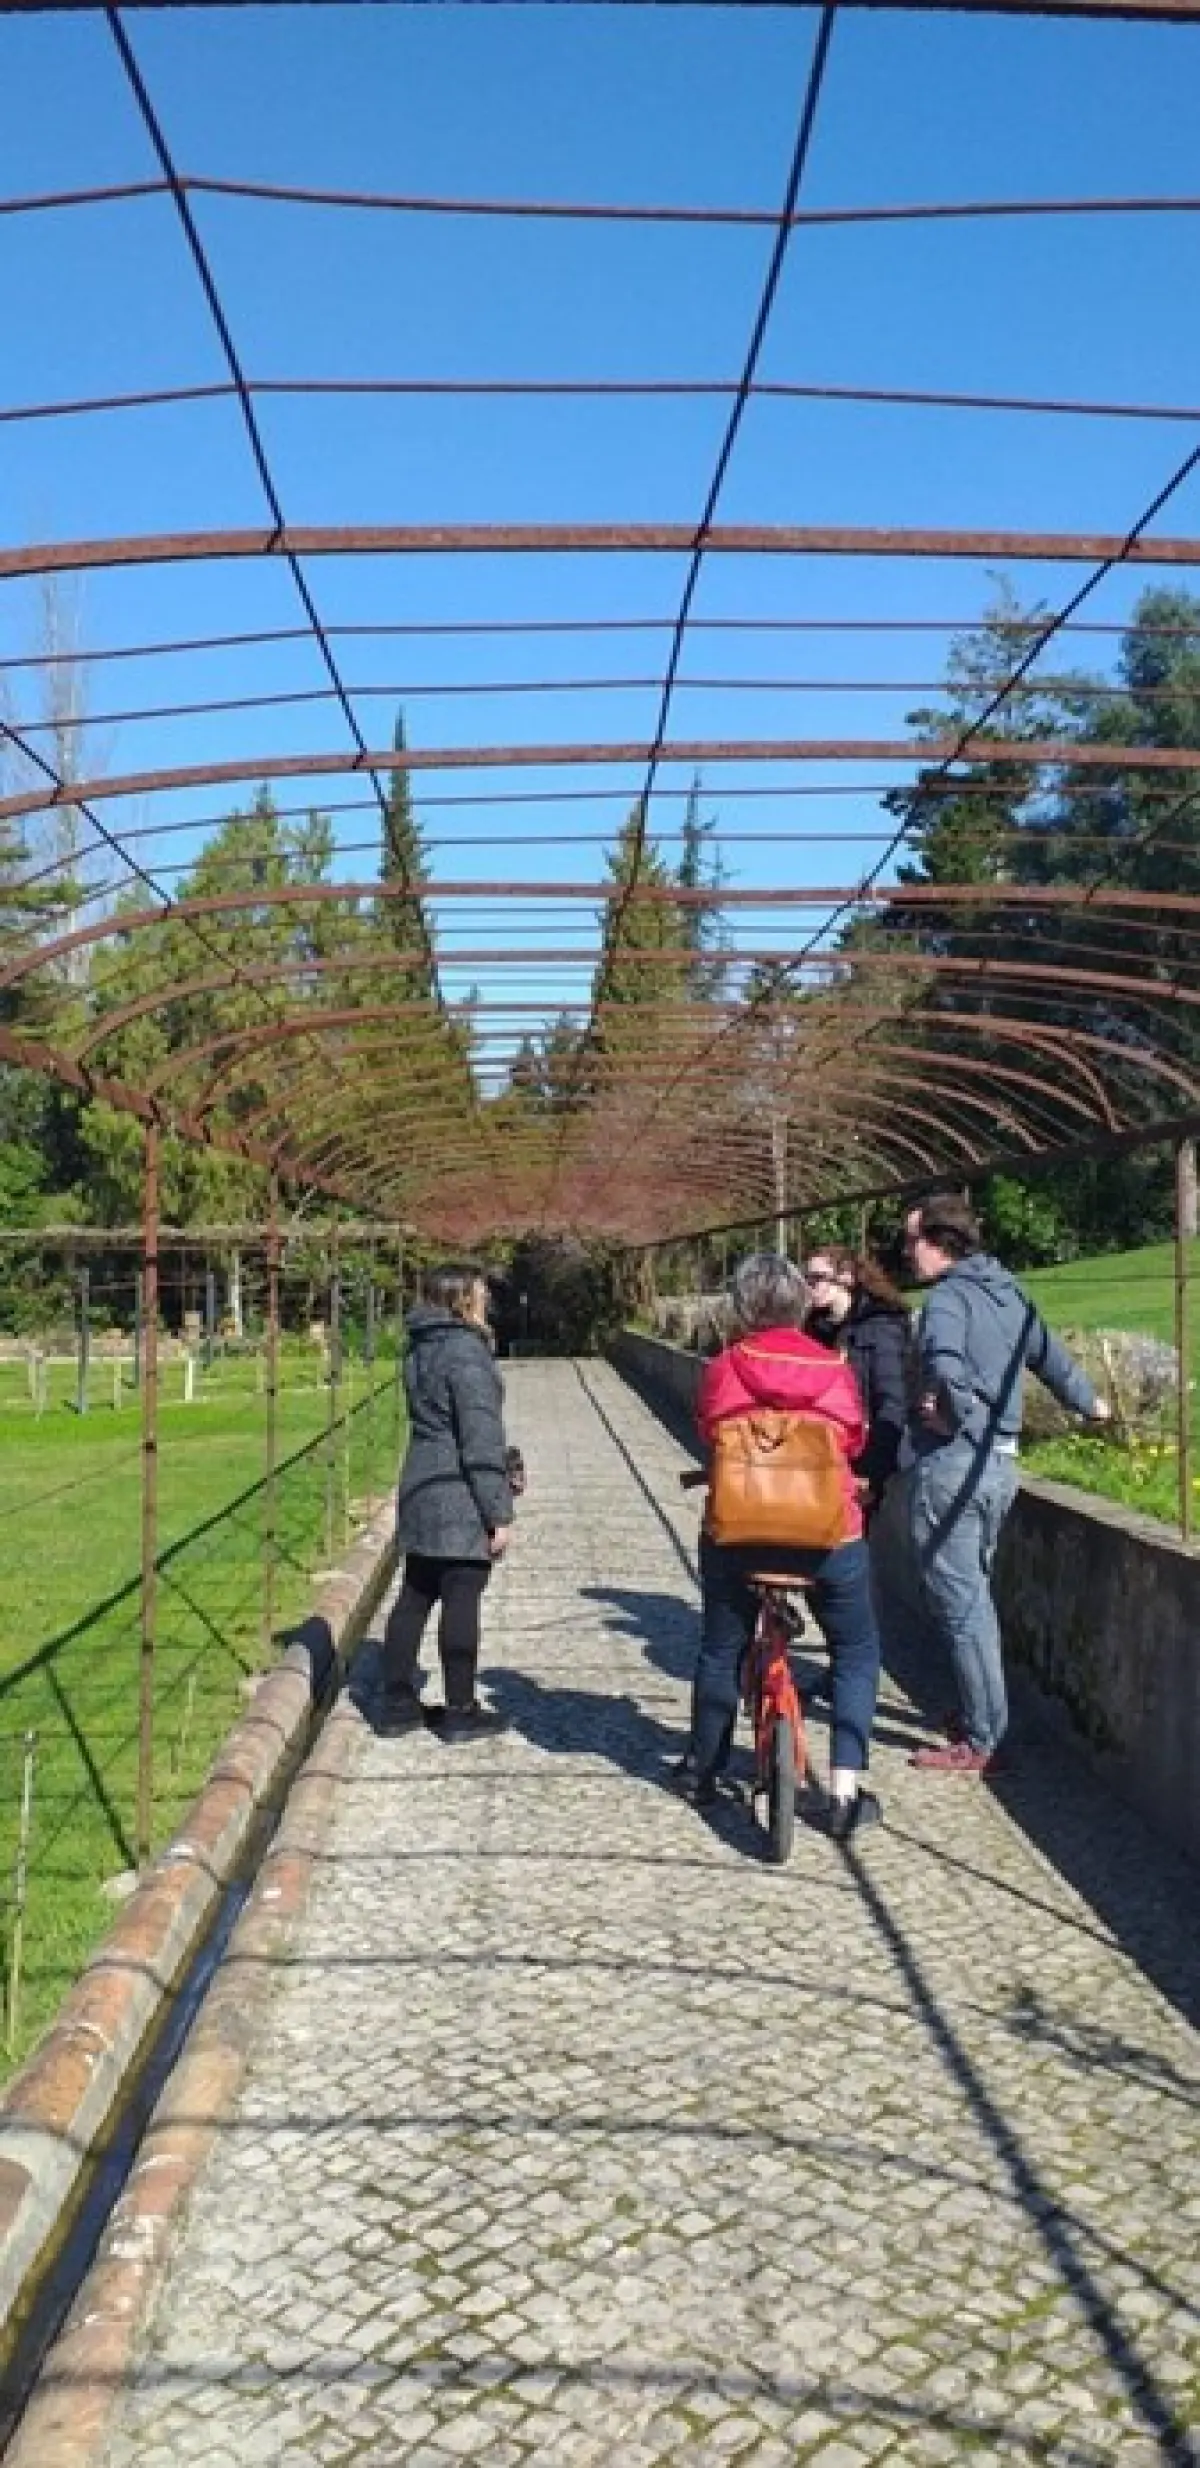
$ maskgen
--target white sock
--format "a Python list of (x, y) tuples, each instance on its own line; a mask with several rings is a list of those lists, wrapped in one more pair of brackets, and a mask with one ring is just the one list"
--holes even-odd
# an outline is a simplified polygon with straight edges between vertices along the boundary
[(836, 1801), (843, 1802), (850, 1801), (859, 1795), (862, 1785), (862, 1773), (857, 1769), (846, 1769), (832, 1768), (830, 1776), (830, 1787), (831, 1795)]

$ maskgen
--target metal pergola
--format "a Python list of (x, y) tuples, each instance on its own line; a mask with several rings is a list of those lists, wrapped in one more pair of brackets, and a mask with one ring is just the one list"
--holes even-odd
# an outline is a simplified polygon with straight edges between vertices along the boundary
[[(1109, 849), (1079, 881), (901, 882), (910, 823), (878, 802), (919, 780), (926, 809), (986, 765), (981, 795), (1001, 795), (1007, 767), (1052, 784), (1058, 802), (1135, 777), (1146, 819), (1137, 845), (1170, 856), (1200, 794), (1200, 744), (1133, 745), (1029, 733), (1021, 718), (1055, 660), (1121, 626), (1105, 590), (1134, 570), (1162, 580), (1200, 566), (1200, 537), (1168, 528), (1200, 463), (1200, 408), (1147, 395), (846, 383), (778, 372), (782, 279), (798, 235), (852, 227), (862, 239), (932, 223), (1006, 232), (1025, 250), (1040, 230), (1200, 214), (1200, 194), (1103, 194), (811, 202), (811, 167), (838, 8), (795, 9), (799, 65), (790, 153), (778, 195), (734, 204), (543, 195), (490, 195), (299, 185), (183, 167), (136, 21), (162, 0), (95, 12), (129, 113), (128, 177), (0, 198), (0, 232), (104, 232), (112, 216), (154, 214), (177, 246), (179, 299), (205, 320), (210, 371), (173, 386), (139, 378), (46, 399), (22, 384), (20, 333), (7, 335), (3, 436), (51, 435), (62, 457), (86, 456), (102, 422), (153, 445), (156, 420), (215, 405), (227, 423), (214, 517), (161, 531), (99, 525), (94, 536), (0, 541), (0, 594), (63, 578), (119, 580), (125, 620), (72, 645), (73, 672), (104, 683), (95, 727), (133, 732), (138, 752), (115, 769), (88, 759), (84, 718), (27, 708), (66, 655), (23, 647), (0, 660), (1, 826), (31, 845), (18, 887), (46, 913), (34, 937), (0, 947), (0, 1063), (42, 1074), (142, 1127), (144, 1190), (147, 1637), (153, 1638), (154, 1331), (164, 1142), (194, 1142), (245, 1172), (230, 1214), (262, 1227), (271, 1298), (288, 1195), (459, 1248), (536, 1230), (646, 1246), (716, 1227), (779, 1221), (840, 1202), (1191, 1138), (1199, 1120), (1200, 896), (1186, 887), (1139, 890)], [(731, 368), (559, 375), (553, 296), (526, 372), (473, 361), (449, 373), (414, 365), (331, 369), (306, 330), (302, 372), (262, 369), (222, 282), (211, 217), (219, 210), (251, 247), (266, 217), (301, 213), (341, 232), (407, 233), (452, 220), (462, 244), (526, 246), (548, 229), (703, 247), (731, 231), (758, 250), (739, 362)], [(750, 421), (818, 404), (824, 414), (1046, 424), (1166, 439), (1152, 490), (1114, 485), (1091, 530), (794, 521), (791, 502), (733, 519), (729, 473), (745, 469)], [(349, 519), (322, 425), (352, 407), (401, 423), (414, 404), (634, 421), (680, 417), (700, 402), (713, 423), (707, 478), (687, 519), (424, 519)], [(930, 736), (870, 722), (871, 701), (931, 692), (951, 621), (931, 617), (917, 577), (982, 576), (995, 563), (1053, 577), (1056, 599), (1014, 628), (1011, 664), (961, 729)], [(683, 886), (651, 861), (677, 829), (696, 772), (710, 795), (760, 800), (764, 822), (727, 843), (771, 849), (772, 880)], [(215, 845), (227, 814), (267, 784), (276, 818), (320, 812), (332, 840), (323, 878), (294, 850), (261, 879)], [(1000, 0), (994, 14), (1145, 21), (1139, 43), (1200, 16), (1196, 0)], [(299, 520), (286, 502), (272, 420), (283, 403), (300, 417), (328, 490), (327, 520)], [(514, 1074), (525, 1038), (561, 1023), (572, 1061), (550, 1104), (521, 1103)], [(428, 837), (418, 869), (379, 865), (399, 781)], [(698, 915), (720, 912), (719, 982), (697, 992)], [(619, 721), (557, 738), (543, 718), (563, 696)], [(902, 645), (903, 680), (864, 675), (864, 647), (884, 636)], [(822, 701), (861, 696), (862, 730), (822, 727)], [(603, 873), (602, 854), (631, 813), (623, 877)], [(219, 574), (226, 620), (215, 628), (197, 584)], [(38, 833), (69, 812), (69, 851), (38, 849)], [(485, 721), (498, 704), (543, 715), (530, 729)], [(161, 750), (181, 725), (200, 732), (192, 760)], [(0, 21), (32, 14), (43, 0), (0, 0)], [(957, 0), (984, 44), (989, 13)]]

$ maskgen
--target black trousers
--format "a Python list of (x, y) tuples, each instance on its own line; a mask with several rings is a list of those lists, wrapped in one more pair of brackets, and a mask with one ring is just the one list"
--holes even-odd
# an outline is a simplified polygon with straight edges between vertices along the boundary
[(482, 1597), (492, 1572), (489, 1563), (448, 1560), (410, 1553), (406, 1557), (403, 1585), (387, 1621), (383, 1649), (384, 1690), (389, 1704), (416, 1699), (418, 1658), (423, 1635), (435, 1603), (441, 1606), (438, 1645), (443, 1672), (445, 1700), (450, 1707), (465, 1708), (474, 1702), (479, 1649)]

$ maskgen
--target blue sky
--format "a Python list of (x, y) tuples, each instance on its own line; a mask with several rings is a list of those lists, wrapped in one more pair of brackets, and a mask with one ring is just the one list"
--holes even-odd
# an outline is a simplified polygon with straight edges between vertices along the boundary
[[(178, 164), (191, 173), (438, 194), (778, 205), (818, 22), (803, 9), (401, 7), (135, 12), (126, 21)], [(265, 376), (731, 377), (741, 365), (769, 251), (770, 234), (331, 212), (201, 197), (195, 209), (247, 370)], [(1200, 402), (1196, 215), (798, 231), (793, 240), (760, 374), (773, 379)], [(838, 20), (802, 204), (1192, 191), (1200, 54), (1187, 28), (852, 11)], [(360, 401), (267, 399), (259, 417), (290, 521), (695, 521), (728, 410), (720, 403)], [(719, 512), (729, 521), (1125, 529), (1198, 436), (1191, 426), (768, 403), (750, 406)], [(68, 213), (0, 217), (4, 403), (220, 378), (218, 350), (171, 205), (158, 199)], [(0, 530), (6, 540), (260, 522), (263, 502), (235, 407), (220, 404), (0, 428)], [(411, 744), (646, 738), (667, 636), (635, 632), (587, 639), (342, 641), (342, 672), (357, 686), (404, 687)], [(698, 634), (688, 643), (671, 723), (674, 736), (901, 735), (914, 683), (940, 674), (939, 636)], [(3, 190), (8, 196), (152, 176), (154, 167), (102, 17), (0, 17)], [(313, 560), (308, 575), (326, 621), (423, 623), (472, 616), (668, 616), (678, 601), (679, 559)], [(988, 590), (972, 564), (708, 559), (695, 606), (700, 616), (973, 618)], [(82, 588), (81, 626), (92, 645), (298, 623), (287, 570), (245, 563), (96, 575)], [(749, 800), (744, 765), (704, 780), (739, 884), (853, 881), (873, 852), (858, 836), (882, 829), (877, 799)], [(640, 780), (629, 766), (581, 776), (607, 803), (427, 810), (430, 836), (482, 835), (484, 849), (437, 848), (440, 876), (597, 879), (602, 852), (585, 837), (616, 829)], [(95, 730), (104, 769), (341, 746), (337, 710), (321, 705)], [(307, 688), (324, 681), (311, 643), (97, 668), (92, 709)], [(0, 651), (14, 656), (37, 643), (34, 593), (0, 586)], [(504, 695), (489, 688), (516, 677), (646, 679), (622, 691)], [(563, 788), (556, 773), (431, 777), (432, 792)], [(1025, 595), (1061, 600), (1082, 570), (1024, 567), (1014, 577)], [(1118, 623), (1147, 577), (1116, 576), (1088, 613)], [(826, 680), (820, 692), (724, 691), (688, 679)], [(1200, 483), (1192, 482), (1159, 521), (1172, 534), (1200, 529)], [(391, 697), (358, 704), (369, 742), (391, 738)], [(754, 847), (737, 834), (809, 833), (809, 845)], [(9, 675), (13, 701), (36, 717), (36, 678)], [(174, 797), (161, 819), (210, 811), (211, 797)], [(829, 765), (775, 772), (780, 783), (830, 779)], [(177, 838), (140, 852), (166, 865), (192, 845)], [(105, 811), (115, 828), (151, 819), (133, 804)], [(890, 692), (848, 693), (846, 678), (897, 682)], [(367, 836), (370, 816), (345, 815), (343, 838)], [(1103, 664), (1113, 646), (1097, 641), (1074, 654)], [(471, 692), (421, 698), (439, 680)]]

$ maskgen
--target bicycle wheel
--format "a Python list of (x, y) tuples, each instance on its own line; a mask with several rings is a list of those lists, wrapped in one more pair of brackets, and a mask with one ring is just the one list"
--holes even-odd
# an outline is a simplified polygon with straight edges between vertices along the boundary
[(773, 1864), (785, 1865), (792, 1853), (795, 1828), (796, 1798), (796, 1750), (793, 1724), (787, 1717), (777, 1716), (773, 1723), (769, 1751), (768, 1786), (768, 1837)]

